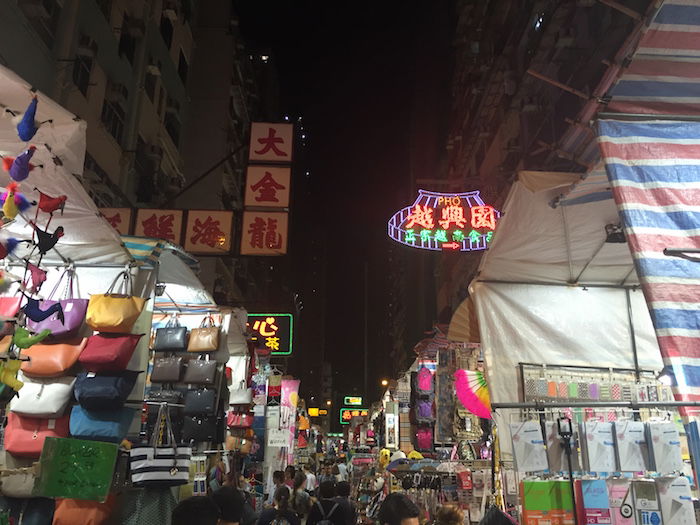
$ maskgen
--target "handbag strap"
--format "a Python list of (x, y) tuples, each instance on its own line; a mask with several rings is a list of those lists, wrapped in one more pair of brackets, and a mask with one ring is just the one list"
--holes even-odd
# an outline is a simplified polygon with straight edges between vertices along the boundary
[(181, 327), (177, 314), (172, 314), (168, 320), (165, 326), (166, 328), (169, 327)]
[[(108, 289), (106, 294), (119, 293), (114, 291), (116, 286), (116, 289), (123, 289), (125, 295), (132, 296), (133, 294), (133, 287), (132, 278), (130, 272), (125, 270), (121, 272), (117, 275)], [(121, 277), (122, 282), (117, 288), (117, 283)]]
[(206, 316), (205, 316), (200, 324), (200, 328), (213, 327), (217, 326), (212, 316), (210, 314)]
[[(59, 278), (53, 288), (49, 294), (46, 298), (47, 299), (51, 300), (54, 298), (55, 294), (56, 293), (64, 278), (68, 275), (69, 269), (65, 269), (61, 274)], [(66, 292), (70, 285), (70, 281), (66, 283)]]

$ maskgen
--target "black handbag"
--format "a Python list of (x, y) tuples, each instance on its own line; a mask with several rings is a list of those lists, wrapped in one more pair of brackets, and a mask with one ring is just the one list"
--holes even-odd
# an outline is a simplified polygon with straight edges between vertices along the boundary
[(199, 389), (197, 390), (188, 390), (185, 396), (185, 400), (184, 415), (212, 415), (215, 413), (216, 399), (216, 390), (212, 389)]
[(187, 333), (187, 328), (179, 325), (179, 322), (175, 316), (168, 321), (165, 327), (156, 329), (156, 335), (153, 347), (154, 351), (167, 352), (185, 352), (188, 346)]
[(120, 373), (104, 374), (98, 374), (91, 372), (83, 372), (78, 375), (75, 384), (74, 391), (77, 401), (83, 408), (91, 410), (116, 410), (121, 409), (135, 385), (140, 372), (128, 370)]
[(218, 420), (216, 416), (186, 416), (184, 421), (183, 432), (183, 440), (186, 444), (192, 441), (199, 442), (213, 441), (217, 438)]
[(161, 389), (159, 390), (151, 390), (148, 394), (146, 400), (152, 402), (180, 405), (182, 404), (184, 395), (183, 392), (176, 390), (171, 390)]
[(184, 382), (190, 384), (212, 385), (215, 383), (217, 366), (219, 364), (215, 361), (197, 359), (199, 360), (189, 360), (184, 377)]
[(156, 358), (151, 375), (151, 383), (176, 383), (180, 381), (184, 364), (183, 358), (174, 356), (170, 357), (166, 357)]

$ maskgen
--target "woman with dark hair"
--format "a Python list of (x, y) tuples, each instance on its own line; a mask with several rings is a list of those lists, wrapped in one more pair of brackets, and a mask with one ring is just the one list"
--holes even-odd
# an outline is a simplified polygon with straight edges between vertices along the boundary
[(420, 510), (404, 493), (391, 493), (386, 497), (381, 506), (378, 513), (378, 520), (380, 525), (419, 525)]
[(290, 489), (283, 485), (277, 488), (274, 494), (274, 507), (266, 510), (262, 512), (258, 521), (258, 525), (302, 525), (296, 514), (290, 508)]
[(302, 522), (305, 523), (307, 517), (311, 506), (311, 500), (310, 495), (305, 491), (306, 483), (306, 476), (303, 471), (299, 470), (295, 473), (294, 486), (291, 498), (291, 507), (296, 513)]

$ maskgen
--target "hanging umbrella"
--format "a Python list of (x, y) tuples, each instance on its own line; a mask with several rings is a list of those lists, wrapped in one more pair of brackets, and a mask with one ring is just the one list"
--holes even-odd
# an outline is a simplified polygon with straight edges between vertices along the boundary
[(455, 372), (455, 385), (457, 396), (460, 401), (465, 408), (474, 414), (482, 418), (491, 419), (491, 410), (490, 397), (487, 383), (482, 372), (460, 369)]

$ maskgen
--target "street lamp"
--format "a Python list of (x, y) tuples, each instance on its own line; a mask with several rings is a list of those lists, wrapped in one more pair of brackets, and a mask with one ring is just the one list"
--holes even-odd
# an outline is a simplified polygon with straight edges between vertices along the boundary
[(389, 382), (387, 379), (382, 379), (381, 381), (381, 385), (385, 387), (388, 386)]
[(331, 400), (327, 400), (326, 403), (327, 406), (331, 406), (332, 403)]

